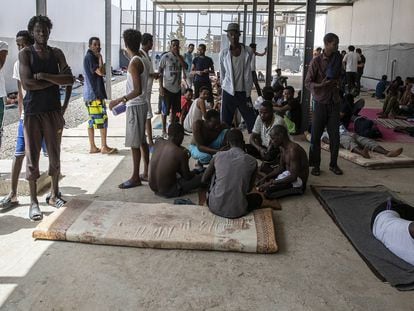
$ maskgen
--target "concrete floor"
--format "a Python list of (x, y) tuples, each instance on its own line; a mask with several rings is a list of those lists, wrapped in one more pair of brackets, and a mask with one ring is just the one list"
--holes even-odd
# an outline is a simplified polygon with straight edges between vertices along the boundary
[[(282, 210), (273, 212), (280, 252), (272, 255), (176, 250), (163, 250), (91, 245), (65, 242), (35, 241), (31, 238), (31, 233), (36, 224), (27, 220), (28, 206), (28, 197), (20, 197), (21, 206), (0, 214), (0, 246), (2, 250), (0, 258), (0, 305), (2, 310), (413, 310), (414, 296), (412, 292), (400, 292), (377, 279), (313, 196), (309, 190), (302, 198), (289, 198), (281, 200)], [(147, 185), (129, 190), (120, 190), (115, 186), (130, 176), (131, 164), (130, 152), (123, 145), (123, 138), (118, 136), (124, 126), (122, 117), (110, 117), (109, 144), (120, 149), (120, 154), (109, 156), (88, 154), (86, 129), (83, 137), (69, 137), (71, 129), (66, 131), (63, 143), (61, 192), (67, 197), (73, 196), (92, 199), (143, 202), (173, 202), (154, 196)], [(309, 184), (328, 185), (371, 185), (382, 184), (399, 193), (400, 197), (414, 204), (414, 191), (411, 183), (414, 169), (366, 170), (344, 160), (338, 160), (345, 172), (344, 176), (336, 176), (328, 171), (328, 152), (322, 151), (322, 175), (318, 177), (311, 176)], [(414, 146), (405, 144), (405, 155), (414, 156)], [(114, 94), (123, 94), (123, 82), (115, 87)], [(45, 205), (41, 207), (47, 214), (54, 211)], [(195, 194), (186, 197), (196, 200)], [(385, 144), (390, 148), (396, 144)], [(307, 143), (301, 143), (307, 149)]]

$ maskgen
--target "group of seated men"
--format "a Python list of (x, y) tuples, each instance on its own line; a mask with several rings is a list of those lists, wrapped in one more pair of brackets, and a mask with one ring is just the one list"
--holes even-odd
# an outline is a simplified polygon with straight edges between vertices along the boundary
[(375, 97), (378, 99), (385, 99), (382, 110), (379, 114), (379, 117), (385, 118), (392, 117), (400, 115), (409, 116), (414, 116), (414, 77), (407, 77), (404, 83), (399, 75), (390, 83), (387, 82), (387, 76), (383, 74), (381, 81), (379, 81), (376, 88)]
[[(299, 145), (291, 141), (286, 127), (282, 118), (273, 112), (272, 102), (264, 101), (261, 105), (250, 139), (250, 144), (245, 144), (242, 132), (238, 129), (229, 129), (227, 125), (221, 122), (219, 111), (212, 109), (207, 111), (204, 118), (194, 121), (192, 128), (192, 139), (188, 150), (181, 145), (184, 138), (184, 127), (178, 123), (171, 124), (168, 129), (168, 140), (160, 139), (155, 143), (154, 150), (150, 164), (149, 185), (155, 194), (169, 198), (178, 197), (198, 188), (199, 202), (200, 206), (206, 204), (213, 213), (220, 216), (230, 218), (238, 218), (262, 206), (263, 198), (273, 199), (288, 195), (303, 194), (306, 187), (309, 171), (309, 166), (306, 153)], [(196, 168), (190, 171), (189, 158), (194, 158), (197, 163)], [(262, 160), (262, 166), (258, 166), (257, 159)]]

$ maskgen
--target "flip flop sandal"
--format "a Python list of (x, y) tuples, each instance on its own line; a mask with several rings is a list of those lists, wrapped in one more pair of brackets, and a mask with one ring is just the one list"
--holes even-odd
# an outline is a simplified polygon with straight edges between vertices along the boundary
[(90, 154), (94, 154), (102, 152), (101, 151), (100, 147), (99, 149), (98, 147), (96, 150), (92, 152), (93, 151), (89, 151)]
[(36, 204), (32, 204), (29, 210), (29, 218), (33, 221), (39, 221), (43, 219), (43, 215), (41, 211), (40, 210), (39, 206)]
[(101, 151), (102, 154), (108, 154), (106, 155), (116, 154), (118, 153), (118, 149), (116, 148), (111, 148), (111, 149), (105, 152)]
[(137, 184), (138, 183), (134, 183), (129, 180), (126, 181), (118, 185), (118, 188), (123, 189), (127, 189), (137, 187), (142, 185), (141, 183)]
[(190, 200), (192, 199), (188, 199), (180, 198), (179, 199), (175, 199), (174, 202), (175, 205), (195, 205), (195, 203)]
[(19, 205), (19, 202), (17, 201), (11, 201), (11, 198), (7, 197), (8, 198), (3, 198), (0, 202), (0, 209), (6, 209), (15, 207)]
[(57, 197), (54, 207), (58, 209), (65, 205), (67, 202), (67, 201), (62, 199), (61, 197)]
[[(51, 193), (50, 193), (46, 196), (45, 200), (48, 205), (50, 205), (49, 202), (51, 197)], [(58, 197), (59, 198), (60, 198), (62, 194), (61, 193), (59, 190)]]

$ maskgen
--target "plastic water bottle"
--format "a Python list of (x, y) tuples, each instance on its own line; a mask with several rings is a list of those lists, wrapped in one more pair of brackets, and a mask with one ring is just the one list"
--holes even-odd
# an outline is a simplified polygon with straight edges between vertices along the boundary
[(113, 108), (112, 107), (112, 112), (114, 116), (116, 116), (125, 112), (126, 110), (126, 105), (125, 103), (121, 103), (117, 105)]

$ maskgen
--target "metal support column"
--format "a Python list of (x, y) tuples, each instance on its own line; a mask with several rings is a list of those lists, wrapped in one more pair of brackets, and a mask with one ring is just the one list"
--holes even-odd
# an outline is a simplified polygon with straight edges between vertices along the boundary
[(313, 57), (314, 37), (315, 28), (316, 10), (316, 0), (307, 0), (306, 13), (305, 38), (304, 63), (303, 69), (302, 86), (302, 96), (301, 100), (302, 106), (302, 119), (301, 130), (302, 132), (308, 129), (309, 123), (309, 116), (311, 100), (311, 94), (309, 90), (305, 86), (305, 81), (306, 77), (309, 67), (309, 65)]
[[(153, 3), (153, 8), (152, 27), (153, 41), (154, 45), (153, 47), (153, 51), (158, 50), (158, 44), (159, 32), (158, 34), (156, 33), (157, 17), (157, 4), (155, 0)], [(154, 62), (155, 60), (155, 53), (152, 53), (152, 56)]]
[(164, 16), (163, 33), (164, 33), (163, 40), (163, 50), (166, 51), (167, 49), (167, 42), (166, 44), (167, 38), (167, 12), (168, 11), (164, 10)]
[(243, 22), (243, 44), (246, 44), (246, 40), (247, 24), (247, 6), (245, 3), (244, 7)]
[(266, 86), (270, 86), (271, 85), (272, 77), (272, 65), (273, 47), (274, 25), (274, 16), (275, 6), (274, 1), (276, 0), (269, 0), (269, 4), (268, 23), (267, 52), (266, 73)]
[(41, 15), (46, 16), (47, 14), (47, 0), (36, 0), (36, 15)]
[(140, 24), (141, 14), (141, 0), (135, 0), (136, 2), (135, 22), (136, 26), (136, 30), (140, 31), (141, 23)]
[(256, 43), (256, 32), (257, 14), (257, 0), (253, 0), (253, 5), (252, 12), (253, 10), (252, 17), (252, 36), (251, 41), (252, 43)]
[(111, 4), (112, 6), (111, 0), (105, 0), (105, 54), (106, 86), (106, 90), (108, 97), (108, 98), (112, 98), (111, 77), (112, 77), (111, 70), (111, 45), (112, 47), (111, 40)]

